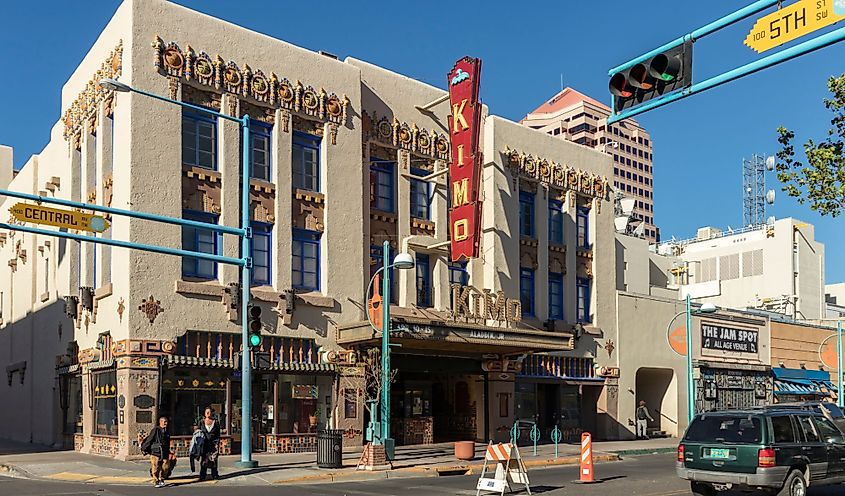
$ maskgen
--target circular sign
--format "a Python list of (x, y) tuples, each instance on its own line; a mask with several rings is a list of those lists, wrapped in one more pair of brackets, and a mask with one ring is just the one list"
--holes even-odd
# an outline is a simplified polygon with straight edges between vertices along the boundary
[(837, 341), (830, 339), (837, 337), (834, 333), (823, 340), (819, 347), (819, 359), (825, 366), (833, 370), (838, 369), (838, 358)]
[(677, 327), (677, 328), (670, 330), (667, 337), (670, 347), (678, 354), (682, 356), (687, 356), (686, 327)]
[(106, 225), (105, 220), (102, 216), (92, 216), (90, 220), (90, 224), (89, 225), (92, 230), (96, 232), (102, 232), (106, 229)]

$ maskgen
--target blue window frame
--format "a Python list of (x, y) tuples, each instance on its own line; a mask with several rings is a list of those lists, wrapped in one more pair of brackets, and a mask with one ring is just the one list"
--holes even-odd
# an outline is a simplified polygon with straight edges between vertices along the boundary
[[(212, 254), (219, 254), (220, 235), (214, 231), (186, 226), (182, 226), (182, 249)], [(182, 276), (209, 280), (217, 278), (217, 262), (197, 259), (192, 257), (182, 257)], [(183, 219), (215, 224), (219, 221), (217, 215), (203, 212), (183, 210)]]
[(320, 192), (320, 147), (321, 141), (320, 137), (300, 132), (295, 131), (293, 137), (292, 149), (293, 187), (304, 190), (316, 192)]
[(520, 191), (519, 197), (520, 207), (520, 219), (519, 223), (521, 236), (534, 237), (535, 233), (534, 224), (534, 194), (528, 192)]
[(396, 164), (392, 161), (377, 160), (371, 162), (371, 208), (385, 212), (392, 213), (395, 211), (395, 184), (394, 173)]
[(590, 305), (590, 285), (591, 287), (590, 279), (584, 278), (578, 278), (576, 286), (577, 294), (577, 316), (578, 322), (585, 323), (591, 322)]
[(292, 284), (293, 288), (316, 291), (320, 289), (320, 241), (321, 233), (313, 231), (298, 229), (293, 229), (292, 258)]
[(272, 225), (258, 222), (252, 222), (251, 225), (253, 232), (251, 256), (253, 260), (252, 281), (253, 285), (272, 285), (271, 273), (272, 235)]
[(198, 113), (185, 110), (182, 115), (182, 157), (183, 165), (194, 166), (213, 170), (217, 169), (216, 153), (217, 149), (217, 123), (215, 119), (208, 118)]
[(432, 289), (431, 282), (432, 276), (431, 272), (430, 259), (429, 255), (416, 254), (416, 278), (417, 300), (417, 306), (425, 308), (432, 306)]
[(549, 243), (559, 244), (563, 244), (564, 240), (563, 227), (563, 217), (562, 202), (555, 200), (549, 200), (549, 216), (548, 220), (549, 238)]
[(549, 274), (548, 286), (549, 290), (549, 319), (556, 320), (564, 320), (564, 295), (563, 274), (551, 272)]
[(583, 207), (578, 207), (576, 215), (577, 243), (579, 248), (590, 248), (589, 235), (589, 216), (590, 212), (589, 208)]
[[(410, 184), (411, 208), (411, 216), (419, 219), (430, 220), (431, 191), (431, 187), (429, 182), (416, 179), (411, 179)], [(411, 174), (417, 176), (424, 176), (429, 175), (427, 171), (419, 169), (412, 169)]]
[(448, 266), (450, 289), (452, 284), (458, 284), (464, 286), (468, 285), (469, 281), (469, 274), (467, 268), (467, 262), (449, 262)]
[(534, 270), (526, 268), (520, 268), (520, 297), (523, 316), (535, 316), (535, 274)]
[[(372, 277), (378, 269), (382, 268), (383, 264), (383, 246), (379, 245), (370, 245), (370, 254), (371, 264), (370, 277)], [(391, 302), (395, 304), (398, 303), (398, 292), (396, 289), (396, 271), (389, 269), (390, 281)], [(392, 246), (389, 249), (389, 260), (392, 261), (395, 257), (396, 253)], [(379, 292), (381, 292), (381, 288), (379, 288)]]
[(251, 152), (250, 158), (252, 163), (251, 172), (251, 177), (271, 182), (271, 126), (261, 121), (251, 121), (250, 130)]

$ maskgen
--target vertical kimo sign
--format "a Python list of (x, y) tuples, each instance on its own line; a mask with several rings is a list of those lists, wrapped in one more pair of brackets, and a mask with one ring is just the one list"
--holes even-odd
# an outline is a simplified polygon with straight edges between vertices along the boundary
[(481, 60), (476, 58), (464, 57), (457, 62), (447, 76), (451, 108), (449, 127), (451, 150), (451, 161), (449, 170), (451, 201), (449, 218), (452, 261), (457, 261), (463, 258), (474, 258), (478, 256), (480, 228), (481, 202), (479, 200), (479, 191), (481, 168), (481, 155), (478, 149), (481, 123), (481, 105), (478, 98)]

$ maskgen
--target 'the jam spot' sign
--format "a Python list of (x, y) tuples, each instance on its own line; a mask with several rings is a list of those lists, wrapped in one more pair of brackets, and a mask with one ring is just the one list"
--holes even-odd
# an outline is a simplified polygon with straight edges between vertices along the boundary
[(481, 60), (476, 58), (464, 57), (457, 62), (447, 76), (451, 108), (449, 120), (449, 131), (451, 147), (451, 161), (449, 171), (451, 200), (449, 221), (451, 245), (451, 257), (453, 261), (477, 257), (479, 247), (481, 204), (479, 200), (479, 192), (481, 168), (481, 155), (479, 151), (479, 138), (481, 123), (481, 105), (478, 98)]

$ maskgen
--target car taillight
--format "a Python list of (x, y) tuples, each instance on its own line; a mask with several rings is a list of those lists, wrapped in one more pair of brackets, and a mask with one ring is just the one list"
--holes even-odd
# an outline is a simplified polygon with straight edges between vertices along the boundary
[(683, 463), (685, 460), (685, 448), (683, 444), (679, 444), (677, 450), (677, 461)]
[(776, 464), (775, 454), (775, 450), (771, 448), (764, 448), (758, 450), (758, 467), (774, 467)]

